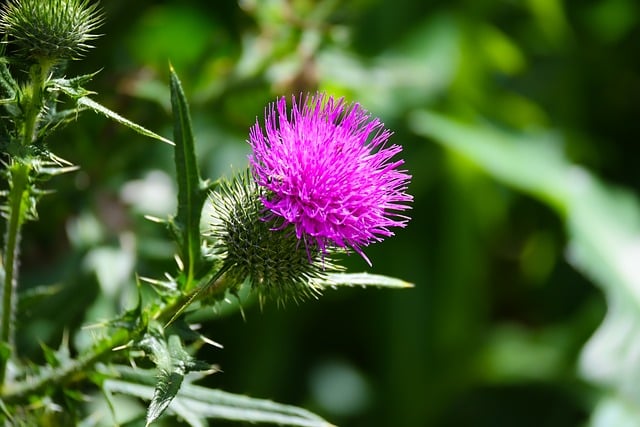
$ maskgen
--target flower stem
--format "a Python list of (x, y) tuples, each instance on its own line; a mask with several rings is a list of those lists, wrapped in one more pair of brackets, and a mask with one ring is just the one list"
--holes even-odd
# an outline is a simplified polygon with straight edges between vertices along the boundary
[[(0, 343), (4, 347), (0, 355), (0, 386), (4, 385), (7, 365), (14, 348), (15, 311), (16, 307), (18, 280), (19, 249), (22, 227), (30, 208), (30, 200), (32, 188), (29, 177), (32, 167), (31, 161), (25, 154), (26, 150), (18, 150), (8, 169), (9, 184), (7, 226), (5, 238), (2, 286), (2, 313), (0, 317)], [(25, 148), (34, 142), (37, 136), (38, 120), (44, 108), (44, 93), (46, 80), (53, 64), (47, 60), (42, 60), (30, 68), (30, 85), (26, 91), (22, 106), (24, 113), (20, 135), (17, 139), (19, 145)]]
[[(14, 343), (15, 313), (18, 271), (19, 247), (21, 235), (21, 229), (28, 211), (30, 191), (29, 175), (31, 168), (28, 163), (16, 162), (9, 167), (10, 187), (8, 198), (8, 218), (4, 251), (4, 273), (2, 289), (2, 315), (0, 321), (0, 341), (12, 348)], [(0, 362), (0, 386), (4, 381), (8, 357), (1, 357)]]
[(31, 85), (31, 95), (25, 107), (25, 115), (22, 139), (23, 146), (26, 146), (30, 144), (36, 139), (38, 119), (44, 108), (44, 103), (43, 99), (45, 82), (51, 69), (51, 63), (44, 59), (31, 67), (30, 71)]

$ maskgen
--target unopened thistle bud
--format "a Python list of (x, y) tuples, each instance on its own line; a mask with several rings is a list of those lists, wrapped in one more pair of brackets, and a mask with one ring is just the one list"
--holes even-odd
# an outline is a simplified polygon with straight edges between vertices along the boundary
[(89, 4), (88, 0), (7, 0), (0, 12), (0, 30), (8, 36), (7, 42), (15, 46), (15, 54), (32, 60), (53, 62), (69, 59), (79, 59), (87, 49), (91, 48), (90, 42), (99, 36), (92, 32), (102, 24), (102, 16), (96, 4)]
[(212, 206), (211, 231), (210, 236), (213, 242), (213, 251), (222, 261), (227, 270), (226, 279), (238, 286), (246, 280), (259, 295), (261, 302), (267, 297), (275, 297), (278, 301), (295, 300), (318, 295), (322, 289), (322, 283), (327, 273), (338, 269), (331, 261), (328, 255), (306, 246), (297, 238), (293, 229), (281, 221), (265, 220), (265, 209), (261, 199), (266, 196), (265, 190), (257, 185), (248, 173), (242, 173), (230, 181), (223, 181), (217, 190), (211, 194), (210, 199)]

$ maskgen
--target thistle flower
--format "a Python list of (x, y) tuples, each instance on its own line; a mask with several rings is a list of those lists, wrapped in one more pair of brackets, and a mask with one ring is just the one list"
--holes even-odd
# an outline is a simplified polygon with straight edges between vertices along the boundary
[(263, 221), (263, 207), (261, 199), (264, 195), (264, 189), (258, 187), (248, 172), (237, 176), (231, 181), (222, 181), (217, 191), (211, 193), (210, 200), (212, 210), (210, 235), (213, 240), (212, 253), (222, 261), (227, 281), (237, 286), (247, 280), (253, 289), (258, 291), (261, 303), (268, 297), (275, 296), (280, 301), (319, 295), (324, 280), (328, 272), (341, 270), (327, 257), (323, 256), (316, 251), (309, 254), (291, 230), (274, 231), (273, 228), (282, 228), (282, 224)]
[(7, 0), (0, 12), (0, 30), (9, 36), (8, 42), (16, 45), (16, 53), (22, 56), (41, 61), (54, 61), (79, 58), (90, 46), (89, 42), (95, 39), (99, 36), (91, 33), (102, 24), (102, 17), (96, 4), (89, 4), (88, 0)]
[(405, 162), (391, 159), (403, 149), (399, 146), (387, 144), (391, 133), (378, 118), (374, 118), (357, 103), (346, 104), (344, 100), (318, 94), (297, 99), (292, 96), (292, 109), (288, 115), (286, 98), (282, 97), (266, 108), (265, 133), (257, 120), (250, 132), (249, 142), (253, 150), (249, 158), (254, 179), (266, 192), (261, 199), (265, 209), (264, 220), (279, 219), (283, 228), (293, 226), (297, 238), (303, 241), (308, 250), (312, 252), (316, 249), (325, 254), (332, 247), (352, 249), (372, 265), (362, 250), (368, 245), (392, 235), (391, 227), (404, 227), (409, 218), (398, 213), (409, 208), (408, 203), (414, 199), (406, 191), (410, 178), (406, 171), (397, 169)]

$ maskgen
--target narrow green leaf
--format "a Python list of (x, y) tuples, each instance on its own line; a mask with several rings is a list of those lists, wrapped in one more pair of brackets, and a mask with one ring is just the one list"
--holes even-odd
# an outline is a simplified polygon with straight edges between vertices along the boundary
[[(252, 423), (267, 423), (287, 426), (310, 427), (331, 427), (332, 425), (320, 417), (304, 409), (293, 406), (276, 403), (268, 400), (258, 399), (194, 385), (185, 380), (179, 392), (169, 405), (168, 410), (182, 418), (194, 427), (199, 427), (206, 425), (203, 420), (211, 418)], [(110, 392), (126, 393), (147, 400), (151, 399), (154, 394), (154, 387), (150, 384), (150, 375), (141, 375), (140, 370), (124, 366), (115, 366), (110, 368), (108, 372), (113, 376), (113, 371), (117, 372), (119, 377), (105, 380), (104, 388)]]
[(100, 104), (86, 96), (82, 96), (77, 101), (78, 105), (86, 107), (115, 121), (127, 127), (140, 134), (166, 143), (170, 145), (175, 145), (172, 141), (157, 134), (121, 116), (115, 112)]
[(397, 278), (363, 272), (364, 273), (331, 273), (327, 275), (327, 280), (320, 285), (327, 287), (347, 286), (350, 287), (371, 287), (394, 288), (413, 288), (413, 284)]
[(298, 407), (278, 403), (268, 400), (252, 398), (247, 396), (234, 394), (191, 384), (185, 384), (179, 396), (179, 402), (185, 405), (190, 410), (208, 418), (217, 418), (254, 423), (269, 423), (283, 425), (313, 427), (331, 427), (330, 423), (309, 411)]
[(184, 266), (187, 288), (191, 285), (197, 267), (201, 261), (200, 215), (207, 194), (204, 185), (201, 179), (196, 159), (194, 140), (188, 103), (180, 81), (172, 66), (171, 68), (170, 86), (172, 110), (174, 122), (175, 160), (178, 189), (178, 206), (175, 224), (180, 251), (180, 255)]

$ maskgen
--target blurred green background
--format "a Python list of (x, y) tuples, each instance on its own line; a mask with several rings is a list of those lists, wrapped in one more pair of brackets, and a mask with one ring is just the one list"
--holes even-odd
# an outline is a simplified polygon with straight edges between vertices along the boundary
[[(104, 35), (83, 61), (69, 64), (68, 76), (101, 70), (90, 86), (99, 102), (154, 131), (171, 136), (167, 66), (171, 62), (183, 81), (191, 106), (203, 174), (213, 179), (246, 167), (248, 129), (276, 96), (319, 90), (360, 102), (394, 131), (393, 143), (402, 144), (415, 201), (410, 224), (393, 238), (366, 249), (375, 272), (415, 282), (415, 288), (401, 291), (348, 289), (328, 292), (319, 300), (281, 308), (268, 304), (262, 314), (256, 304), (245, 308), (246, 321), (238, 314), (201, 313), (204, 334), (224, 345), (224, 350), (201, 348), (199, 358), (219, 364), (223, 371), (206, 380), (213, 387), (307, 407), (340, 426), (584, 426), (603, 392), (578, 369), (581, 349), (605, 317), (607, 288), (584, 264), (572, 265), (570, 211), (560, 187), (551, 184), (540, 192), (535, 186), (547, 178), (545, 156), (475, 155), (443, 145), (455, 123), (467, 123), (468, 144), (487, 127), (501, 136), (526, 136), (524, 144), (555, 152), (566, 164), (620, 187), (635, 189), (640, 185), (637, 142), (640, 135), (640, 5), (634, 0), (456, 0), (452, 1), (382, 0), (284, 0), (196, 1), (104, 0)], [(41, 360), (40, 341), (57, 347), (65, 327), (80, 348), (86, 340), (77, 328), (118, 313), (135, 295), (134, 273), (155, 277), (173, 269), (172, 248), (164, 229), (142, 218), (146, 214), (162, 216), (174, 210), (173, 162), (171, 148), (147, 139), (90, 112), (49, 141), (53, 151), (82, 168), (78, 173), (58, 177), (48, 185), (57, 192), (43, 199), (39, 210), (41, 221), (26, 226), (22, 270), (27, 287), (60, 283), (60, 293), (22, 310), (20, 340), (23, 353)], [(366, 262), (354, 255), (345, 258), (351, 272), (367, 270)], [(499, 173), (501, 164), (513, 166), (513, 175)], [(530, 173), (528, 182), (518, 181), (520, 173)], [(615, 214), (601, 216), (618, 224)]]

